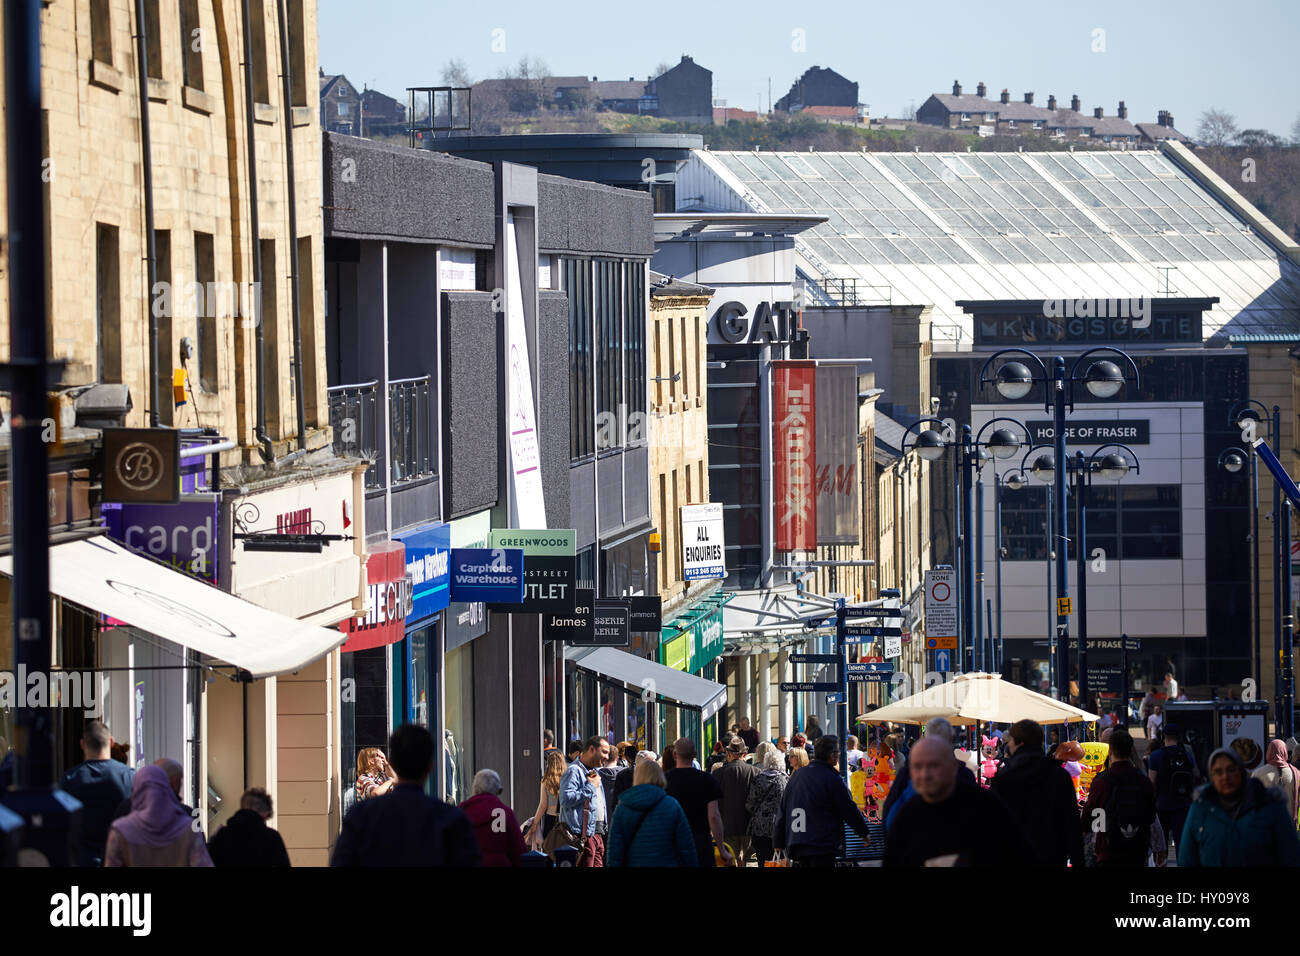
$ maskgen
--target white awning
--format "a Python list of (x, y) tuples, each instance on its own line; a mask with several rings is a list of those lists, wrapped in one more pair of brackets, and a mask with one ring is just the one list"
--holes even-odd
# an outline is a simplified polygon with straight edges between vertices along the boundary
[(611, 647), (588, 647), (578, 646), (565, 648), (565, 657), (579, 667), (658, 695), (690, 707), (700, 709), (702, 719), (707, 719), (722, 709), (726, 701), (726, 686), (634, 655)]
[[(139, 555), (103, 535), (52, 546), (49, 551), (50, 590), (61, 597), (120, 620), (142, 630), (250, 672), (255, 679), (298, 671), (342, 644), (346, 637), (342, 632), (311, 625), (268, 610)], [(12, 576), (13, 556), (0, 557), (0, 572)]]

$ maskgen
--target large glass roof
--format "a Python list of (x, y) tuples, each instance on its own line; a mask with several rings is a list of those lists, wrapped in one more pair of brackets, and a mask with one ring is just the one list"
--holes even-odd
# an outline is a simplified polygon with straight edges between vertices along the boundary
[(1166, 156), (1156, 151), (999, 153), (798, 153), (698, 151), (678, 175), (680, 196), (694, 166), (707, 165), (759, 212), (816, 213), (830, 218), (796, 239), (813, 270), (890, 287), (893, 301), (934, 304), (936, 321), (951, 320), (969, 332), (968, 318), (951, 302), (982, 298), (1048, 298), (1063, 295), (1150, 295), (1219, 296), (1223, 301), (1206, 320), (1206, 336), (1230, 321), (1234, 332), (1300, 331), (1300, 271)]

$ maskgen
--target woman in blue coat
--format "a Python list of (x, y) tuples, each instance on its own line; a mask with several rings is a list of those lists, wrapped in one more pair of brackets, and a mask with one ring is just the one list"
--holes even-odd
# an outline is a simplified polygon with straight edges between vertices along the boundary
[(1258, 780), (1248, 776), (1241, 758), (1231, 748), (1222, 748), (1211, 754), (1208, 764), (1210, 783), (1202, 788), (1192, 803), (1178, 848), (1179, 868), (1201, 866), (1224, 867), (1300, 866), (1300, 841), (1281, 794), (1269, 790)]
[(621, 795), (609, 829), (604, 863), (606, 867), (656, 867), (697, 866), (696, 845), (685, 814), (677, 800), (666, 794), (666, 781), (662, 768), (653, 760), (641, 760), (639, 754), (632, 786)]

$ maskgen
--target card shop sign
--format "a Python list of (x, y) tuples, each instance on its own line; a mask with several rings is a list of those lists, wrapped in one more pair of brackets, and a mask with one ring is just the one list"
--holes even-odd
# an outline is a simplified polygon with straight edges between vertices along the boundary
[(367, 563), (368, 599), (369, 611), (361, 617), (350, 618), (340, 623), (339, 629), (350, 636), (340, 649), (345, 653), (385, 646), (399, 641), (404, 637), (406, 614), (411, 593), (406, 577), (405, 548), (400, 542), (390, 542), (370, 554)]
[(104, 473), (102, 496), (105, 502), (175, 504), (180, 497), (179, 474), (179, 433), (176, 429), (158, 428), (137, 429), (129, 428), (104, 428), (103, 433)]
[(815, 414), (816, 364), (812, 360), (774, 361), (774, 454), (776, 465), (775, 512), (776, 522), (776, 549), (781, 550), (814, 550), (816, 546), (816, 489), (815, 480), (816, 452), (816, 418)]

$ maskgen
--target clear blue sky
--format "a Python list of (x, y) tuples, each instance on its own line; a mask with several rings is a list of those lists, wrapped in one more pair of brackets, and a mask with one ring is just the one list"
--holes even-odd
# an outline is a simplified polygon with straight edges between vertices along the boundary
[[(741, 2), (703, 0), (687, 3), (626, 2), (578, 3), (495, 0), (449, 3), (444, 0), (319, 0), (320, 66), (404, 100), (405, 87), (440, 84), (443, 65), (454, 57), (465, 61), (474, 80), (492, 77), (525, 55), (543, 59), (552, 74), (644, 79), (661, 62), (676, 63), (684, 53), (714, 72), (715, 95), (744, 109), (766, 108), (769, 77), (774, 101), (811, 65), (829, 67), (859, 83), (859, 97), (875, 115), (897, 115), (911, 101), (919, 105), (932, 92), (949, 92), (955, 78), (971, 93), (982, 79), (994, 99), (1005, 86), (1016, 100), (1032, 89), (1038, 106), (1053, 92), (1064, 105), (1077, 92), (1087, 112), (1100, 105), (1112, 116), (1120, 99), (1127, 103), (1130, 121), (1154, 121), (1158, 110), (1170, 109), (1180, 130), (1193, 134), (1202, 111), (1214, 107), (1232, 112), (1241, 128), (1263, 127), (1285, 137), (1300, 114), (1300, 2), (1290, 0), (1089, 0), (1071, 3), (974, 0), (897, 3)], [(796, 29), (803, 32), (804, 52), (794, 50)]]

